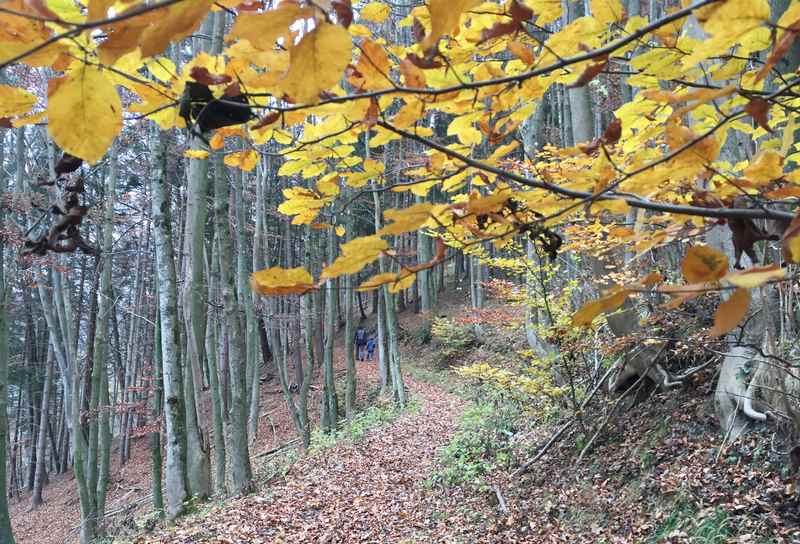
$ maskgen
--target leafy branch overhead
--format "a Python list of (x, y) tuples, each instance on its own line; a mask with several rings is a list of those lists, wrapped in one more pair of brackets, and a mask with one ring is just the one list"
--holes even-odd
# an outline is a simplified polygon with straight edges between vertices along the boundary
[[(794, 145), (798, 114), (797, 73), (780, 74), (780, 63), (796, 39), (800, 25), (800, 4), (794, 2), (782, 13), (772, 13), (768, 0), (688, 0), (656, 21), (626, 13), (620, 0), (591, 0), (585, 16), (566, 19), (560, 0), (432, 0), (413, 8), (373, 1), (355, 10), (348, 0), (329, 2), (285, 0), (267, 6), (235, 0), (165, 0), (159, 3), (90, 1), (83, 8), (72, 2), (11, 0), (0, 11), (0, 67), (16, 62), (53, 71), (45, 92), (34, 92), (9, 84), (0, 86), (0, 116), (8, 127), (44, 122), (57, 146), (92, 165), (100, 161), (126, 122), (149, 119), (162, 129), (185, 128), (200, 136), (212, 151), (226, 154), (223, 164), (249, 172), (258, 166), (270, 141), (283, 161), (278, 175), (295, 178), (278, 210), (295, 223), (325, 229), (363, 191), (409, 192), (422, 199), (435, 192), (444, 198), (384, 212), (385, 225), (368, 235), (343, 241), (339, 254), (315, 277), (300, 269), (269, 269), (253, 274), (252, 287), (262, 294), (300, 293), (398, 254), (391, 237), (418, 230), (438, 239), (439, 248), (429, 262), (403, 263), (392, 273), (384, 271), (361, 284), (361, 289), (409, 284), (417, 271), (446, 260), (446, 246), (467, 249), (491, 243), (502, 249), (527, 236), (553, 257), (570, 249), (559, 230), (576, 222), (612, 224), (633, 213), (638, 224), (616, 240), (639, 254), (720, 222), (728, 222), (737, 254), (755, 257), (755, 243), (782, 238), (786, 261), (798, 262), (797, 229), (785, 200), (800, 197), (800, 156)], [(561, 147), (520, 145), (520, 131), (557, 89), (603, 88), (614, 78), (634, 88), (633, 98), (616, 109), (597, 138)], [(783, 270), (759, 269), (730, 274), (712, 249), (693, 245), (683, 263), (688, 285), (753, 287), (786, 278)], [(209, 12), (222, 9), (235, 16), (218, 54), (201, 53), (176, 65), (168, 46), (196, 32)], [(649, 288), (685, 301), (693, 295), (678, 285), (616, 287), (575, 314), (575, 325), (589, 325), (598, 314), (615, 310), (632, 294)], [(378, 156), (388, 143), (402, 139), (415, 142), (423, 151), (390, 174)], [(739, 138), (756, 142), (753, 157), (736, 163), (724, 150)], [(380, 29), (391, 20), (415, 39), (388, 43)], [(746, 297), (737, 290), (724, 306), (741, 315)], [(200, 161), (209, 155), (206, 148), (186, 150), (185, 156)], [(766, 218), (782, 227), (769, 233), (755, 222)], [(722, 334), (730, 323), (718, 323), (713, 332)]]

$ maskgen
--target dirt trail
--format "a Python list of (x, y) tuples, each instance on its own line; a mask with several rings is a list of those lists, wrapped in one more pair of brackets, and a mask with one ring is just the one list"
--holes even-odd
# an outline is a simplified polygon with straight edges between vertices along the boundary
[[(407, 384), (413, 398), (421, 405), (418, 411), (402, 415), (395, 421), (369, 432), (357, 443), (343, 442), (332, 448), (299, 460), (283, 481), (275, 482), (251, 496), (229, 502), (202, 516), (180, 522), (176, 528), (164, 533), (139, 540), (148, 543), (224, 543), (324, 542), (328, 543), (430, 541), (430, 534), (437, 532), (432, 499), (424, 484), (432, 472), (436, 450), (447, 443), (454, 430), (455, 420), (461, 408), (460, 400), (435, 386), (408, 377)], [(372, 378), (361, 374), (360, 379)]]

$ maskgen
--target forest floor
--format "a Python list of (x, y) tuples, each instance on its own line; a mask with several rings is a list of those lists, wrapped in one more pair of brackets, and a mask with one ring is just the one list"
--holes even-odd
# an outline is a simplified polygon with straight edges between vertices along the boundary
[[(113, 542), (142, 544), (351, 543), (365, 542), (418, 543), (641, 543), (800, 543), (800, 503), (793, 478), (788, 477), (779, 432), (772, 426), (759, 427), (734, 444), (724, 444), (712, 407), (714, 372), (697, 375), (691, 384), (679, 391), (652, 392), (648, 398), (608, 421), (593, 450), (579, 463), (578, 455), (597, 422), (588, 419), (568, 432), (522, 477), (512, 477), (513, 470), (536, 453), (560, 425), (557, 412), (544, 419), (534, 414), (519, 414), (505, 445), (493, 419), (476, 430), (474, 408), (488, 403), (448, 368), (482, 360), (501, 365), (524, 347), (524, 337), (514, 325), (491, 328), (484, 343), (444, 360), (439, 346), (421, 341), (421, 317), (407, 311), (402, 317), (405, 378), (411, 401), (409, 409), (399, 412), (375, 394), (378, 373), (374, 362), (358, 362), (360, 414), (331, 439), (317, 433), (306, 455), (291, 447), (269, 454), (297, 436), (276, 383), (262, 385), (262, 418), (259, 439), (252, 449), (257, 491), (247, 497), (194, 504), (191, 513), (169, 529), (154, 523), (149, 498), (149, 455), (146, 439), (137, 439), (132, 460), (121, 468), (115, 464), (109, 496)], [(45, 490), (45, 506), (29, 513), (29, 497), (12, 500), (12, 517), (19, 544), (73, 544), (79, 515), (74, 481), (67, 475), (54, 478)], [(467, 315), (462, 294), (454, 293), (436, 315)], [(442, 480), (448, 464), (461, 473), (482, 469), (456, 485)], [(337, 367), (341, 373), (345, 364), (339, 349)], [(443, 450), (455, 451), (455, 456), (443, 461)], [(494, 414), (497, 400), (488, 400)], [(498, 314), (502, 323), (513, 320)], [(316, 396), (309, 404), (316, 411)]]

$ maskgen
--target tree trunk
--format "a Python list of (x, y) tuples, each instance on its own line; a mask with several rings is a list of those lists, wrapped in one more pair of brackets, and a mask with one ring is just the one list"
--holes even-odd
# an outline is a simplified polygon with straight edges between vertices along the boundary
[(171, 216), (167, 174), (165, 168), (167, 141), (165, 133), (159, 132), (153, 144), (152, 212), (157, 270), (158, 299), (160, 316), (163, 388), (165, 397), (164, 410), (166, 433), (166, 459), (165, 477), (168, 519), (173, 520), (185, 511), (185, 502), (188, 497), (186, 477), (186, 435), (184, 402), (182, 388), (182, 374), (178, 359), (177, 302), (175, 265), (171, 229)]

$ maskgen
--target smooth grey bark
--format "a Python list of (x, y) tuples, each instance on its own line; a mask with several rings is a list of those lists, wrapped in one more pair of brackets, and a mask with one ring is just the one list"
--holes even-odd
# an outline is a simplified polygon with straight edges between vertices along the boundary
[(166, 432), (166, 450), (165, 481), (168, 519), (173, 520), (185, 511), (185, 502), (188, 497), (186, 477), (186, 438), (184, 402), (182, 388), (182, 374), (178, 359), (178, 334), (176, 276), (171, 227), (172, 220), (166, 168), (166, 158), (167, 138), (165, 133), (159, 131), (151, 150), (153, 164), (152, 185), (152, 213), (157, 271), (158, 302), (160, 314), (162, 369), (164, 396), (164, 413)]
[[(217, 345), (220, 346), (219, 325), (215, 312), (208, 312), (208, 323), (206, 329), (206, 350), (209, 366), (209, 379), (212, 397), (212, 427), (214, 462), (214, 475), (213, 482), (215, 495), (223, 495), (227, 493), (226, 472), (226, 458), (223, 419), (224, 415), (223, 404), (223, 395), (220, 377), (220, 368)], [(219, 275), (219, 266), (217, 244), (212, 243), (209, 252), (210, 256), (209, 263), (208, 301), (216, 301), (217, 279)]]
[(48, 350), (43, 388), (42, 393), (40, 413), (40, 420), (36, 446), (38, 462), (36, 466), (36, 470), (32, 495), (32, 507), (36, 508), (41, 505), (43, 501), (42, 492), (47, 469), (45, 464), (47, 445), (47, 434), (52, 374), (54, 364), (54, 352), (51, 343), (48, 343)]
[[(160, 424), (154, 431), (150, 432), (149, 442), (151, 457), (151, 483), (153, 508), (160, 519), (165, 515), (162, 483), (163, 465), (161, 434)], [(153, 338), (153, 379), (152, 384), (153, 392), (150, 412), (153, 419), (157, 420), (161, 415), (163, 407), (163, 383), (162, 370), (163, 366), (161, 342), (161, 329), (160, 310), (156, 307), (155, 311), (156, 315)]]
[[(187, 442), (187, 481), (190, 495), (203, 499), (211, 495), (211, 477), (208, 444), (204, 437), (203, 427), (198, 417), (199, 394), (202, 386), (202, 370), (205, 365), (206, 305), (203, 299), (206, 293), (204, 270), (204, 241), (207, 212), (208, 172), (206, 159), (190, 159), (189, 167), (184, 235), (183, 276), (186, 280), (183, 284), (181, 296), (187, 351), (184, 378), (185, 410)], [(194, 136), (192, 145), (195, 149), (203, 146), (202, 140)]]
[[(338, 401), (334, 378), (334, 347), (336, 332), (336, 324), (338, 296), (335, 288), (336, 279), (329, 279), (325, 285), (324, 351), (323, 358), (323, 385), (321, 419), (321, 426), (324, 432), (332, 432), (336, 430), (338, 414)], [(335, 238), (333, 227), (329, 227), (327, 235), (327, 260), (332, 263), (335, 258)]]
[[(10, 290), (6, 282), (4, 238), (0, 237), (0, 541), (9, 544), (15, 544), (8, 508), (7, 495), (7, 461), (8, 425), (7, 411), (8, 405), (8, 372), (9, 350), (9, 329), (8, 312), (10, 300)], [(0, 172), (0, 194), (6, 193), (7, 188), (6, 178)], [(5, 221), (5, 212), (0, 206), (0, 227), (4, 227)], [(0, 136), (0, 148), (3, 148), (3, 136)]]
[[(588, 141), (594, 138), (594, 122), (592, 104), (588, 85), (567, 89), (572, 137), (574, 144)], [(567, 8), (564, 12), (565, 21), (565, 25), (572, 22), (581, 17), (585, 14), (585, 9), (583, 1), (566, 0)]]
[(247, 367), (243, 351), (244, 339), (235, 289), (234, 259), (229, 222), (229, 202), (230, 196), (229, 185), (220, 153), (213, 153), (215, 183), (214, 208), (215, 229), (219, 247), (220, 271), (219, 284), (223, 297), (224, 321), (228, 336), (228, 370), (230, 378), (230, 403), (228, 408), (227, 427), (225, 434), (227, 455), (230, 469), (231, 491), (238, 495), (249, 493), (253, 488), (253, 483), (247, 435), (248, 397), (246, 393), (246, 373)]

